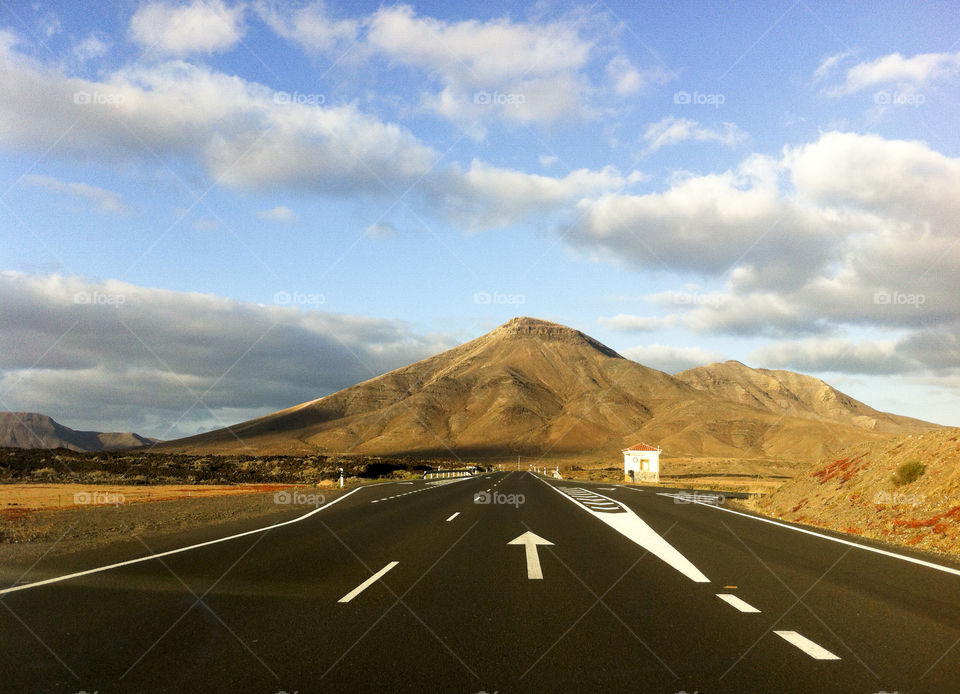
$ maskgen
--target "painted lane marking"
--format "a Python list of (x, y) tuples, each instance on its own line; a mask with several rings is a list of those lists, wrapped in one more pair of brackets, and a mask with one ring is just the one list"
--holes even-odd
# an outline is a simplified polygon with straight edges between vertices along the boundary
[(460, 515), (460, 512), (456, 512), (446, 519), (446, 522), (449, 522), (453, 520), (458, 516)]
[(339, 603), (348, 603), (367, 588), (396, 566), (400, 562), (396, 561), (392, 561), (385, 566), (379, 571), (371, 576), (351, 591), (338, 600)]
[(551, 546), (555, 543), (548, 541), (529, 531), (527, 531), (508, 543), (510, 545), (524, 545), (527, 568), (528, 580), (542, 580), (543, 576), (539, 558), (537, 546)]
[(840, 660), (841, 658), (816, 643), (794, 631), (774, 631), (774, 633), (801, 650), (813, 658), (819, 660)]
[(563, 497), (569, 500), (662, 560), (694, 582), (703, 583), (710, 582), (708, 578), (677, 550), (658, 534), (629, 508), (610, 498), (598, 494), (594, 495), (620, 507), (620, 512), (615, 513), (595, 511), (577, 499), (548, 482), (540, 480)]
[(761, 611), (733, 594), (717, 594), (717, 597), (724, 601), (738, 610), (743, 613), (760, 613)]
[(0, 590), (1, 595), (76, 578), (176, 554), (263, 532), (302, 521), (350, 496), (364, 487), (358, 487), (330, 502), (294, 519), (268, 526), (180, 548), (95, 568)]
[(725, 496), (710, 493), (698, 492), (686, 493), (682, 492), (680, 493), (657, 493), (658, 496), (674, 498), (679, 503), (690, 503), (697, 501), (712, 505), (722, 504), (725, 500)]
[(791, 530), (878, 554), (898, 559), (948, 573), (960, 576), (960, 570), (912, 557), (851, 541), (833, 537), (804, 528), (773, 520), (733, 510), (722, 506), (692, 501), (691, 503), (737, 515), (757, 521), (774, 525)]
[[(427, 482), (427, 486), (390, 496), (381, 497), (380, 499), (373, 500), (369, 503), (378, 503), (378, 502), (402, 497), (408, 495), (424, 491), (448, 484), (450, 484), (472, 478), (457, 478), (453, 479)], [(396, 484), (413, 484), (400, 482)], [(386, 484), (393, 484), (395, 483), (383, 483)]]

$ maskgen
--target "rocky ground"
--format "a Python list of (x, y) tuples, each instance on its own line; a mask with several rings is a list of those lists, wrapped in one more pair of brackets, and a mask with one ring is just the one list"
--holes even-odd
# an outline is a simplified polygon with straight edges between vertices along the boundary
[(903, 436), (891, 441), (871, 443), (848, 447), (835, 458), (821, 461), (771, 494), (751, 500), (747, 505), (754, 510), (777, 518), (960, 557), (960, 429), (945, 429), (918, 435)]

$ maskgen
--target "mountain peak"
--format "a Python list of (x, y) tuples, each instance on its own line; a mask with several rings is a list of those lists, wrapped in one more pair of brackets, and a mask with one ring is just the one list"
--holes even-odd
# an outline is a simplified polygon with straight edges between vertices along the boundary
[(510, 320), (488, 333), (488, 337), (505, 339), (520, 338), (533, 338), (547, 342), (578, 343), (587, 345), (599, 351), (608, 356), (621, 358), (617, 352), (582, 332), (564, 325), (532, 317), (520, 316)]

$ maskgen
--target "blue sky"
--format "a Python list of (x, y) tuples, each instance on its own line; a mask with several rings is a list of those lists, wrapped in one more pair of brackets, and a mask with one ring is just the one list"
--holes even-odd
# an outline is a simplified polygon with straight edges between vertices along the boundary
[(671, 372), (724, 359), (813, 374), (875, 407), (960, 426), (960, 254), (956, 220), (960, 218), (960, 9), (953, 3), (506, 3), (296, 3), (196, 1), (99, 3), (92, 9), (65, 2), (8, 3), (0, 11), (0, 408), (44, 412), (76, 428), (128, 430), (165, 438), (209, 429), (311, 399), (475, 337), (516, 315), (535, 315), (579, 328), (642, 363)]

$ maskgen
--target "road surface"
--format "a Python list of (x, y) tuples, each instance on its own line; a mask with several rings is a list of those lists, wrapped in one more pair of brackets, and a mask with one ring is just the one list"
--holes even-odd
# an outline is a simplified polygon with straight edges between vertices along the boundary
[(960, 571), (910, 560), (908, 552), (884, 553), (737, 513), (705, 494), (694, 500), (667, 490), (549, 479), (513, 470), (450, 482), (389, 483), (361, 488), (320, 509), (291, 507), (289, 523), (189, 549), (74, 576), (131, 558), (103, 549), (93, 556), (44, 561), (0, 594), (0, 692), (29, 692), (391, 692), (921, 692), (960, 692)]

